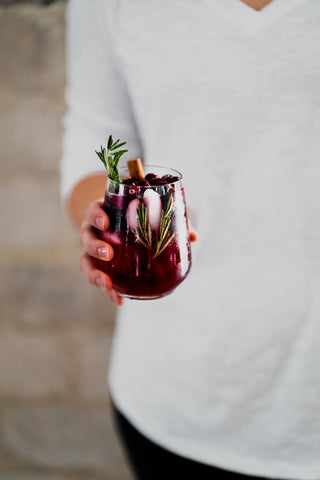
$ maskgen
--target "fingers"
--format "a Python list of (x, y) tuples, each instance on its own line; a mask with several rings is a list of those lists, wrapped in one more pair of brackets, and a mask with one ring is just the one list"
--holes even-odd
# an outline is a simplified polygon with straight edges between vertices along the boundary
[(123, 305), (125, 300), (124, 297), (118, 295), (114, 290), (115, 289), (110, 289), (109, 291), (105, 291), (105, 294), (108, 299), (119, 306)]
[(117, 294), (112, 287), (112, 281), (110, 277), (98, 268), (96, 259), (109, 260), (113, 259), (114, 253), (112, 246), (99, 238), (99, 233), (95, 232), (95, 228), (101, 231), (108, 229), (110, 223), (107, 215), (102, 208), (103, 203), (103, 199), (98, 200), (90, 203), (85, 209), (85, 219), (82, 224), (79, 235), (79, 242), (85, 252), (80, 258), (79, 265), (81, 270), (86, 276), (90, 283), (100, 288), (109, 300), (120, 306), (124, 303), (124, 298)]
[(94, 231), (86, 219), (82, 224), (81, 229), (79, 233), (79, 242), (87, 254), (95, 258), (101, 259), (107, 261), (112, 259), (114, 255), (113, 249), (111, 245), (98, 238), (97, 234)]
[(117, 294), (112, 287), (112, 281), (110, 277), (106, 274), (97, 268), (97, 265), (95, 259), (91, 257), (86, 253), (80, 257), (79, 265), (81, 270), (85, 275), (91, 284), (96, 286), (100, 288), (104, 293), (109, 300), (115, 303), (120, 306), (123, 305), (125, 299)]
[(103, 202), (103, 198), (95, 201), (88, 204), (84, 212), (86, 221), (92, 226), (100, 230), (104, 230), (108, 228), (110, 223), (107, 215), (102, 208)]
[(80, 258), (79, 265), (81, 270), (86, 276), (90, 283), (100, 288), (105, 294), (108, 299), (113, 302), (120, 306), (124, 304), (124, 298), (120, 296), (116, 293), (112, 287), (112, 281), (110, 277), (106, 274), (97, 268), (96, 260), (86, 253), (84, 253)]
[(79, 265), (81, 270), (86, 276), (90, 283), (103, 289), (104, 290), (110, 290), (112, 287), (112, 282), (110, 277), (106, 274), (97, 268), (96, 260), (90, 256), (85, 252), (80, 258)]

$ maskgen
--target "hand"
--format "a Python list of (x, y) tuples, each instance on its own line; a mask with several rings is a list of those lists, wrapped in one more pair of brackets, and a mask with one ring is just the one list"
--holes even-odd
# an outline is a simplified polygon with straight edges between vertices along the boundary
[(85, 218), (81, 225), (79, 236), (79, 242), (85, 252), (80, 258), (79, 264), (82, 271), (86, 276), (90, 283), (100, 288), (106, 294), (107, 298), (118, 305), (124, 304), (124, 298), (117, 294), (112, 287), (112, 280), (108, 275), (99, 269), (96, 259), (107, 260), (111, 260), (114, 254), (112, 246), (108, 243), (100, 239), (97, 230), (103, 231), (109, 228), (109, 218), (102, 208), (103, 198), (102, 199), (89, 203), (84, 212)]

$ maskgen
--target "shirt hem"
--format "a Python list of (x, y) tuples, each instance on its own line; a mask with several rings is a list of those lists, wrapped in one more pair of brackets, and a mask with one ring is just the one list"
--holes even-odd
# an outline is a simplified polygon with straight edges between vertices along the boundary
[[(301, 469), (291, 470), (282, 465), (275, 465), (270, 469), (270, 464), (266, 465), (257, 461), (250, 460), (231, 455), (226, 452), (216, 450), (216, 451), (211, 450), (210, 460), (206, 455), (201, 455), (194, 452), (198, 449), (192, 445), (183, 449), (173, 441), (150, 429), (141, 421), (140, 416), (131, 406), (129, 407), (122, 399), (112, 384), (112, 382), (109, 377), (108, 384), (111, 397), (116, 407), (125, 415), (135, 428), (152, 441), (162, 447), (180, 456), (214, 467), (222, 469), (239, 474), (277, 480), (319, 480), (320, 472), (320, 464), (316, 472), (306, 472), (306, 467), (304, 464)], [(251, 466), (247, 465), (251, 462)]]

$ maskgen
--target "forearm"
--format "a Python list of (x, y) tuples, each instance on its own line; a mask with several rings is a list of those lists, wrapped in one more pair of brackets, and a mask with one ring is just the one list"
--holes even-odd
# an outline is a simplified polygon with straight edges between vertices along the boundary
[(95, 172), (80, 179), (73, 187), (66, 201), (66, 209), (69, 217), (75, 226), (80, 226), (84, 218), (84, 209), (89, 203), (104, 196), (107, 174), (102, 172), (100, 173)]

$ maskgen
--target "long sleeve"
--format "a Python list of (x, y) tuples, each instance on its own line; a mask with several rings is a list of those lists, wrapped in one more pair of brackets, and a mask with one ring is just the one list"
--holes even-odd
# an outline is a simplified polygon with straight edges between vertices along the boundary
[(62, 200), (66, 199), (72, 188), (79, 179), (87, 174), (105, 169), (95, 153), (101, 144), (105, 145), (107, 137), (110, 133), (115, 137), (127, 142), (131, 159), (142, 154), (138, 136), (125, 83), (118, 68), (115, 53), (115, 36), (112, 31), (115, 27), (116, 1), (90, 0), (69, 0), (67, 9), (66, 22), (67, 46), (66, 50), (67, 80), (66, 97), (67, 111), (63, 119), (64, 131), (62, 147), (62, 158), (60, 166), (61, 180), (61, 192)]

